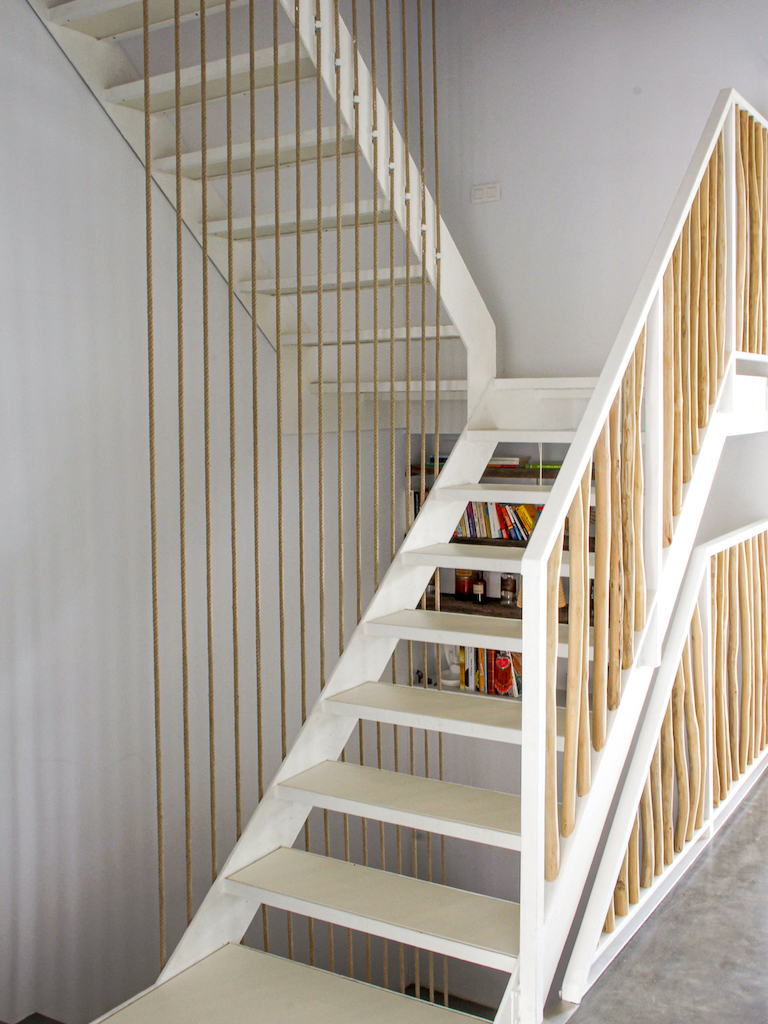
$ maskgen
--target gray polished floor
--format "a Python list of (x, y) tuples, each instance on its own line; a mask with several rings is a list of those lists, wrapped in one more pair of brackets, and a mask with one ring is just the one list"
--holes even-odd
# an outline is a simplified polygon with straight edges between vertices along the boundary
[(568, 1024), (766, 1024), (768, 1020), (768, 778), (766, 774), (679, 885), (589, 991)]

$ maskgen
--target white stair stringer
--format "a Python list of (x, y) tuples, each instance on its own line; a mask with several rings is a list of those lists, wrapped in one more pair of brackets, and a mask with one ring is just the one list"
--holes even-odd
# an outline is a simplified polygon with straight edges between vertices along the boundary
[(396, 637), (371, 636), (365, 627), (369, 621), (417, 605), (432, 575), (432, 567), (407, 565), (402, 554), (429, 541), (448, 542), (465, 507), (461, 499), (441, 500), (436, 496), (444, 488), (478, 481), (493, 451), (494, 443), (469, 441), (465, 432), (458, 440), (423, 507), (354, 632), (300, 733), (234, 848), (157, 981), (161, 984), (228, 943), (239, 943), (259, 907), (258, 901), (231, 894), (226, 879), (281, 847), (291, 847), (307, 818), (307, 806), (279, 798), (281, 784), (324, 761), (337, 761), (356, 724), (358, 718), (327, 713), (326, 706), (329, 699), (367, 680), (380, 679), (397, 644)]

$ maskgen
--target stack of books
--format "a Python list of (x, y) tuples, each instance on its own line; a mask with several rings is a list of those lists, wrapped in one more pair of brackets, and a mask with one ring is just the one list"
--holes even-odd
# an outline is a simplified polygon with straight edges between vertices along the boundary
[(517, 697), (522, 696), (522, 655), (515, 653), (465, 647), (459, 649), (460, 689), (470, 692)]
[(517, 540), (527, 544), (542, 507), (531, 504), (518, 505), (470, 501), (454, 534), (454, 539), (477, 538)]

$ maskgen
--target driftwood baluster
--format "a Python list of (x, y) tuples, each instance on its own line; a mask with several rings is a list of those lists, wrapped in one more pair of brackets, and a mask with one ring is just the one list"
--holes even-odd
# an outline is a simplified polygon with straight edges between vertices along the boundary
[(658, 739), (651, 766), (651, 790), (653, 821), (654, 849), (654, 871), (657, 876), (662, 874), (664, 865), (664, 831), (663, 808), (662, 769), (661, 744), (661, 738)]
[(547, 677), (546, 712), (545, 793), (545, 877), (548, 882), (554, 880), (559, 873), (560, 855), (557, 788), (557, 715), (556, 698), (557, 676), (557, 651), (559, 636), (559, 591), (564, 531), (564, 523), (549, 559), (547, 570), (547, 636), (546, 669)]
[[(583, 529), (581, 551), (583, 585), (584, 589), (584, 614), (582, 619), (581, 670), (581, 703), (580, 708), (578, 742), (579, 746), (577, 772), (577, 792), (582, 797), (589, 791), (591, 784), (591, 748), (589, 700), (589, 637), (590, 607), (589, 546), (590, 498), (592, 471), (591, 458), (582, 479), (580, 491), (582, 504), (582, 515)], [(576, 557), (576, 551), (570, 557)]]
[(682, 392), (683, 479), (683, 483), (687, 483), (692, 477), (692, 456), (693, 450), (691, 432), (691, 338), (690, 315), (691, 301), (690, 256), (691, 219), (689, 215), (684, 224), (681, 239), (682, 244), (681, 255), (681, 327), (681, 352), (682, 372), (681, 376)]
[(646, 579), (644, 557), (643, 528), (644, 488), (643, 455), (641, 423), (642, 403), (645, 375), (646, 329), (644, 326), (637, 344), (634, 359), (635, 370), (634, 463), (633, 523), (635, 562), (634, 629), (639, 632), (644, 628), (646, 619)]
[(734, 547), (722, 553), (728, 572), (727, 606), (728, 626), (727, 672), (728, 684), (728, 712), (730, 748), (730, 774), (728, 785), (739, 777), (739, 756), (741, 727), (739, 708), (739, 682), (737, 665), (740, 639), (739, 626), (740, 609), (739, 604), (739, 559), (738, 548)]
[(567, 685), (566, 694), (566, 720), (563, 765), (563, 781), (561, 831), (563, 836), (568, 836), (573, 829), (575, 821), (579, 743), (579, 724), (582, 694), (582, 672), (583, 620), (586, 613), (585, 604), (586, 589), (584, 580), (582, 549), (585, 525), (584, 521), (582, 496), (580, 486), (574, 496), (569, 513), (569, 559), (570, 569), (569, 588)]
[(749, 322), (750, 268), (750, 242), (749, 238), (750, 222), (750, 188), (749, 153), (750, 149), (749, 140), (749, 112), (741, 110), (739, 114), (739, 135), (744, 188), (744, 225), (743, 229), (744, 247), (743, 255), (744, 271), (743, 290), (740, 294), (742, 314), (742, 350), (748, 351), (750, 331)]
[(752, 686), (752, 657), (750, 591), (750, 578), (746, 542), (742, 542), (738, 548), (739, 569), (738, 573), (739, 587), (739, 606), (740, 612), (742, 664), (740, 715), (739, 768), (742, 775), (751, 759), (750, 754), (750, 725)]
[(665, 547), (671, 543), (673, 526), (673, 502), (675, 447), (675, 401), (676, 379), (675, 352), (675, 289), (674, 260), (671, 260), (664, 274), (662, 290), (663, 298), (663, 495), (662, 540)]
[(708, 249), (708, 282), (707, 295), (709, 352), (708, 357), (708, 379), (709, 389), (706, 414), (707, 422), (709, 419), (709, 406), (713, 405), (717, 397), (718, 367), (717, 307), (717, 258), (718, 194), (718, 163), (719, 151), (716, 145), (710, 162), (709, 185)]
[(694, 607), (691, 625), (691, 645), (694, 699), (695, 703), (695, 712), (698, 729), (700, 764), (700, 783), (699, 796), (695, 819), (695, 828), (701, 828), (703, 824), (705, 799), (705, 787), (704, 783), (706, 768), (706, 722), (705, 669), (703, 636), (701, 620), (698, 603)]
[(693, 200), (690, 217), (690, 360), (691, 447), (693, 456), (699, 453), (699, 445), (698, 391), (699, 385), (699, 306), (701, 275), (701, 251), (700, 218), (701, 192), (699, 189)]
[(762, 354), (768, 353), (768, 129), (760, 129), (762, 138), (762, 148), (763, 160), (762, 164), (761, 217), (762, 237), (761, 241), (762, 261), (761, 275), (762, 289), (762, 333), (760, 350)]
[(677, 784), (678, 802), (678, 811), (674, 835), (674, 851), (679, 852), (683, 849), (687, 828), (690, 803), (687, 759), (685, 741), (685, 730), (684, 707), (685, 687), (682, 664), (678, 668), (672, 695), (672, 712), (675, 772)]
[(672, 702), (671, 698), (662, 724), (661, 741), (663, 829), (664, 847), (664, 864), (671, 864), (674, 858), (674, 819), (673, 815), (674, 795), (674, 774), (675, 770), (674, 755), (674, 744), (672, 714)]
[(640, 873), (639, 817), (636, 812), (628, 848), (628, 897), (630, 905), (636, 905), (639, 901)]
[(721, 379), (724, 373), (725, 363), (726, 305), (726, 277), (727, 255), (725, 182), (725, 155), (723, 134), (721, 134), (717, 144), (718, 158), (717, 189), (717, 254), (716, 279), (717, 347), (717, 380)]
[(609, 632), (609, 596), (611, 537), (611, 479), (610, 420), (606, 420), (595, 449), (595, 549), (593, 659), (592, 678), (593, 700), (593, 728), (592, 739), (595, 750), (602, 749), (606, 736), (606, 723), (608, 692)]
[(693, 837), (698, 809), (702, 783), (699, 727), (696, 716), (690, 639), (686, 639), (683, 655), (683, 671), (685, 691), (684, 696), (684, 710), (688, 752), (689, 810), (685, 836), (687, 842)]
[(621, 389), (619, 389), (609, 415), (611, 466), (611, 529), (609, 603), (609, 649), (608, 708), (613, 711), (618, 708), (621, 695), (621, 658), (623, 599), (623, 556), (621, 487), (622, 473), (621, 438)]
[(760, 572), (760, 554), (758, 537), (753, 537), (752, 542), (752, 595), (753, 621), (753, 660), (754, 698), (753, 731), (753, 741), (752, 745), (753, 759), (757, 757), (761, 749), (761, 745), (763, 721), (763, 659), (762, 655), (763, 643), (763, 611), (761, 597)]
[(642, 829), (642, 852), (640, 886), (649, 889), (653, 882), (655, 863), (654, 818), (651, 785), (651, 775), (649, 774), (644, 787), (640, 803), (640, 814)]
[(759, 353), (758, 339), (760, 332), (760, 310), (762, 302), (762, 284), (761, 279), (762, 257), (762, 231), (760, 201), (760, 187), (762, 176), (762, 134), (756, 130), (757, 127), (753, 118), (749, 118), (749, 186), (748, 190), (749, 210), (749, 352)]
[(737, 119), (735, 137), (736, 150), (735, 169), (737, 208), (736, 276), (736, 350), (744, 350), (745, 325), (744, 314), (746, 286), (747, 236), (747, 209), (745, 168), (742, 150), (742, 115), (749, 116), (737, 107), (735, 111)]
[(698, 371), (697, 393), (698, 413), (698, 427), (705, 428), (708, 416), (709, 394), (709, 290), (708, 286), (709, 278), (709, 167), (703, 176), (699, 192), (699, 295), (697, 349)]
[(682, 496), (684, 473), (684, 438), (683, 419), (684, 415), (682, 351), (682, 297), (681, 293), (682, 255), (683, 244), (681, 236), (674, 250), (672, 261), (674, 281), (674, 306), (673, 310), (674, 330), (674, 430), (673, 485), (672, 512), (673, 516), (679, 515), (682, 504)]
[(629, 854), (627, 850), (620, 870), (614, 895), (614, 903), (615, 913), (617, 917), (622, 917), (627, 915), (629, 911), (628, 886), (629, 862)]
[[(759, 536), (760, 560), (760, 579), (761, 603), (763, 610), (763, 623), (768, 612), (768, 537), (765, 532)], [(763, 722), (761, 748), (765, 746), (768, 741), (768, 647), (767, 638), (764, 631), (764, 641), (762, 649), (763, 667)], [(766, 171), (768, 176), (768, 165)]]
[(629, 668), (634, 660), (635, 588), (635, 570), (634, 496), (635, 476), (635, 370), (634, 354), (625, 374), (622, 387), (623, 393), (621, 484), (621, 509), (623, 552), (623, 591), (622, 668)]

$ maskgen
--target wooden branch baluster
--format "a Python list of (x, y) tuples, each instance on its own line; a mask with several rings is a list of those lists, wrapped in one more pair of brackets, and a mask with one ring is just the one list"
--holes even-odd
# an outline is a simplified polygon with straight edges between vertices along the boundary
[(627, 850), (623, 860), (614, 894), (614, 903), (615, 913), (617, 917), (621, 917), (626, 916), (629, 912), (628, 886), (629, 864), (629, 854)]
[(699, 796), (695, 819), (695, 828), (702, 828), (704, 819), (705, 789), (704, 783), (706, 768), (706, 691), (703, 634), (698, 602), (694, 607), (691, 626), (691, 649), (692, 659), (693, 689), (695, 705), (695, 713), (698, 729), (700, 764), (700, 781)]
[(698, 416), (698, 427), (703, 428), (707, 425), (709, 398), (709, 306), (708, 291), (709, 269), (709, 167), (704, 172), (699, 192), (699, 291), (697, 349), (698, 371), (697, 394)]
[(740, 720), (739, 767), (741, 773), (743, 774), (751, 758), (748, 759), (750, 733), (752, 649), (751, 638), (750, 581), (746, 546), (747, 542), (743, 542), (738, 547), (738, 555), (739, 567), (738, 572), (742, 662)]
[[(763, 622), (765, 623), (768, 612), (768, 535), (764, 533), (759, 537), (760, 559), (760, 585)], [(761, 746), (764, 747), (768, 741), (768, 643), (765, 642), (766, 638), (764, 629), (764, 641), (762, 649), (763, 667), (763, 725)], [(766, 171), (768, 177), (768, 165)]]
[(608, 710), (617, 710), (621, 695), (621, 662), (623, 595), (623, 560), (621, 483), (622, 475), (621, 434), (621, 390), (620, 388), (609, 414), (611, 466), (611, 531), (609, 601), (609, 649)]
[(710, 162), (709, 183), (708, 250), (708, 275), (707, 298), (708, 320), (708, 376), (709, 390), (707, 398), (706, 420), (709, 421), (709, 407), (715, 403), (717, 395), (718, 368), (717, 305), (717, 239), (718, 217), (718, 163), (719, 151), (716, 145)]
[(672, 695), (672, 713), (675, 769), (678, 797), (678, 811), (674, 835), (674, 849), (676, 853), (683, 849), (687, 828), (689, 809), (690, 805), (687, 760), (685, 740), (684, 700), (685, 690), (682, 663), (678, 668)]
[[(728, 624), (727, 671), (728, 683), (728, 704), (730, 751), (730, 776), (728, 783), (739, 778), (739, 756), (741, 727), (739, 709), (739, 681), (737, 665), (740, 639), (739, 626), (740, 609), (739, 604), (739, 563), (738, 548), (733, 548), (721, 554), (728, 570), (727, 606)], [(721, 785), (721, 795), (725, 794)]]
[(755, 353), (759, 352), (758, 339), (760, 328), (760, 310), (762, 303), (762, 283), (760, 277), (762, 265), (762, 232), (759, 183), (762, 178), (762, 134), (756, 131), (757, 127), (753, 118), (749, 118), (748, 141), (749, 186), (748, 190), (749, 212), (749, 351)]
[(690, 217), (690, 388), (691, 441), (692, 454), (697, 455), (699, 450), (698, 409), (699, 365), (699, 306), (701, 275), (701, 255), (700, 214), (701, 192), (698, 190), (693, 200)]
[(679, 514), (682, 506), (682, 496), (684, 473), (684, 438), (683, 419), (684, 415), (682, 349), (682, 297), (681, 293), (682, 253), (682, 238), (680, 238), (673, 252), (674, 302), (673, 312), (674, 330), (674, 420), (673, 436), (674, 440), (672, 513), (674, 517)]
[[(590, 612), (589, 542), (590, 498), (592, 471), (591, 458), (581, 482), (582, 517), (583, 529), (581, 550), (582, 568), (582, 576), (584, 591), (584, 612), (582, 620), (581, 669), (581, 701), (579, 718), (577, 780), (577, 794), (584, 797), (591, 787), (591, 751), (589, 693), (589, 636)], [(571, 550), (571, 559), (575, 558), (577, 553)]]
[(762, 745), (763, 713), (763, 659), (762, 655), (763, 647), (763, 611), (761, 597), (760, 572), (760, 559), (759, 540), (757, 536), (752, 539), (752, 590), (753, 628), (753, 651), (754, 663), (753, 668), (754, 690), (753, 739), (752, 749), (753, 759), (758, 756)]
[(671, 698), (662, 725), (661, 738), (662, 792), (664, 855), (664, 864), (670, 865), (674, 858), (674, 819), (673, 815), (674, 795), (674, 745), (672, 711), (672, 701)]
[(611, 478), (610, 419), (605, 423), (595, 449), (595, 552), (593, 658), (592, 678), (593, 700), (593, 732), (592, 739), (595, 750), (601, 750), (605, 743), (608, 689), (609, 635), (609, 596), (611, 537)]
[(736, 266), (736, 334), (735, 345), (737, 350), (744, 350), (744, 304), (746, 288), (747, 221), (746, 182), (742, 149), (742, 138), (741, 117), (743, 113), (737, 106), (735, 112), (736, 119), (735, 146), (736, 152), (735, 165), (737, 217)]
[(681, 255), (681, 319), (680, 323), (682, 372), (681, 376), (682, 390), (682, 401), (683, 467), (683, 483), (687, 483), (692, 477), (692, 457), (693, 449), (691, 431), (691, 339), (690, 314), (691, 302), (690, 255), (691, 219), (689, 215), (684, 224), (681, 239), (682, 244)]
[(635, 353), (626, 371), (622, 385), (623, 397), (621, 487), (621, 509), (623, 552), (623, 591), (622, 668), (628, 669), (634, 661), (635, 586), (634, 490), (635, 484)]
[(655, 859), (654, 818), (651, 785), (651, 775), (649, 774), (644, 787), (640, 803), (640, 813), (642, 828), (642, 866), (640, 884), (641, 888), (650, 888), (653, 881), (655, 866)]
[(570, 586), (568, 620), (568, 646), (565, 737), (564, 744), (561, 832), (564, 837), (570, 835), (575, 822), (579, 744), (579, 724), (582, 695), (582, 669), (583, 621), (586, 611), (584, 606), (586, 589), (583, 577), (583, 563), (582, 550), (584, 531), (583, 501), (580, 486), (574, 496), (569, 513), (569, 530)]
[(636, 812), (628, 848), (628, 896), (630, 905), (636, 905), (639, 901), (640, 871), (639, 826), (639, 819)]
[(762, 354), (768, 354), (768, 129), (761, 129), (763, 158), (761, 216), (762, 230), (762, 266), (761, 270), (762, 292), (762, 344), (760, 350)]
[(696, 714), (691, 657), (690, 637), (686, 641), (683, 654), (684, 704), (685, 726), (686, 730), (689, 768), (689, 807), (687, 824), (685, 832), (686, 842), (693, 838), (702, 787), (701, 757), (699, 728)]
[(722, 133), (717, 144), (718, 158), (717, 189), (717, 239), (716, 292), (717, 380), (721, 379), (724, 373), (725, 362), (726, 308), (726, 280), (727, 258), (725, 176), (725, 158), (724, 139)]
[(663, 874), (664, 862), (664, 829), (663, 806), (662, 771), (661, 737), (657, 743), (652, 762), (650, 775), (653, 822), (654, 850), (654, 871), (657, 876)]
[(675, 364), (675, 279), (673, 261), (670, 261), (664, 274), (662, 290), (663, 300), (663, 494), (662, 539), (664, 548), (671, 543), (673, 527), (673, 502), (675, 447), (675, 393), (676, 389)]
[(749, 238), (750, 214), (749, 133), (749, 115), (747, 111), (739, 110), (738, 140), (740, 145), (741, 167), (743, 178), (743, 197), (744, 201), (743, 218), (738, 237), (743, 238), (743, 252), (739, 252), (743, 262), (743, 277), (737, 279), (737, 315), (740, 308), (742, 328), (740, 350), (749, 351), (749, 314), (750, 270), (749, 266), (750, 248)]
[(547, 574), (547, 665), (545, 783), (545, 877), (548, 882), (554, 880), (559, 873), (560, 855), (558, 816), (557, 773), (557, 715), (556, 698), (557, 676), (557, 651), (559, 636), (559, 611), (558, 604), (564, 531), (564, 523), (548, 561)]
[(634, 464), (633, 525), (635, 559), (634, 630), (640, 631), (644, 628), (646, 619), (646, 580), (644, 560), (643, 526), (644, 484), (642, 434), (642, 400), (644, 387), (646, 344), (646, 330), (644, 326), (639, 339), (634, 356), (635, 372)]

